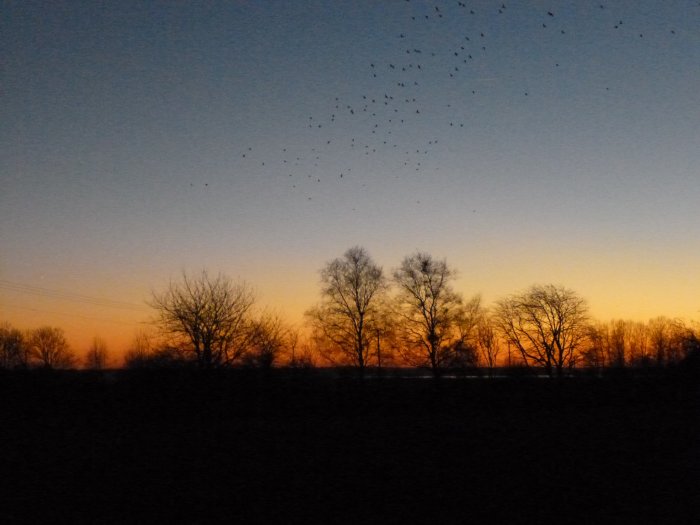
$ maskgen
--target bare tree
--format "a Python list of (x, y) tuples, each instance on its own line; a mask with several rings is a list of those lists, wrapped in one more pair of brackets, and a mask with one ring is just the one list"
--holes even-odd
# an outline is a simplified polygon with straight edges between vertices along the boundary
[(375, 359), (376, 366), (379, 368), (390, 366), (394, 366), (401, 363), (397, 361), (398, 351), (400, 347), (400, 338), (399, 334), (400, 328), (395, 314), (392, 310), (391, 306), (383, 297), (380, 314), (373, 327), (373, 348), (371, 354)]
[(333, 362), (338, 354), (341, 358), (341, 362), (349, 362), (363, 370), (367, 366), (372, 347), (371, 341), (379, 324), (381, 299), (386, 286), (382, 268), (375, 264), (364, 248), (357, 246), (347, 250), (343, 256), (327, 263), (321, 271), (322, 302), (306, 313), (317, 336), (321, 336), (321, 347), (328, 351), (323, 354)]
[(687, 339), (689, 333), (693, 331), (682, 321), (678, 319), (670, 319), (666, 317), (658, 317), (650, 320), (647, 324), (647, 329), (651, 350), (650, 360), (653, 360), (656, 366), (664, 366), (670, 364), (678, 363), (683, 357), (685, 353), (684, 348), (684, 343)]
[(682, 358), (679, 363), (683, 368), (700, 370), (700, 343), (700, 330), (690, 327), (686, 327), (685, 334), (681, 342), (682, 346)]
[(28, 366), (28, 348), (23, 333), (18, 329), (12, 327), (8, 322), (0, 324), (0, 368), (8, 369), (25, 367)]
[(498, 358), (501, 348), (500, 342), (492, 318), (488, 315), (482, 315), (479, 319), (477, 327), (477, 337), (478, 345), (483, 361), (486, 365), (489, 371), (490, 377), (493, 373), (493, 369), (497, 366)]
[(68, 344), (63, 331), (63, 329), (46, 326), (29, 331), (28, 342), (30, 351), (31, 361), (35, 365), (43, 368), (54, 369), (70, 368), (75, 362), (75, 357)]
[(198, 366), (205, 369), (231, 365), (242, 356), (246, 348), (250, 320), (249, 313), (255, 299), (252, 290), (244, 283), (234, 283), (222, 275), (212, 278), (203, 270), (199, 275), (194, 277), (184, 274), (180, 283), (171, 282), (166, 292), (153, 294), (151, 305), (159, 315), (159, 324), (165, 333), (175, 338), (174, 348), (182, 345), (185, 352), (192, 357)]
[(135, 334), (124, 356), (124, 364), (127, 368), (136, 367), (147, 359), (151, 353), (153, 345), (152, 342), (153, 339), (152, 334), (144, 330), (138, 330)]
[(87, 352), (85, 359), (85, 368), (93, 370), (102, 370), (107, 367), (108, 355), (106, 342), (101, 337), (94, 337)]
[(608, 323), (597, 323), (590, 328), (589, 343), (584, 352), (584, 358), (590, 366), (594, 353), (598, 353), (603, 357), (601, 366), (608, 366), (618, 368), (625, 366), (639, 367), (664, 366), (680, 362), (686, 354), (685, 348), (690, 335), (694, 332), (682, 320), (663, 317), (655, 317), (646, 323), (633, 321), (614, 320)]
[(586, 339), (587, 343), (580, 349), (581, 363), (586, 367), (598, 370), (606, 366), (609, 348), (608, 345), (609, 340), (607, 330), (607, 325), (599, 323), (589, 325)]
[(147, 353), (142, 353), (128, 352), (124, 360), (124, 366), (128, 369), (176, 369), (186, 367), (193, 362), (192, 355), (189, 351), (184, 349), (184, 345), (178, 345), (180, 346), (165, 344), (152, 347)]
[(481, 360), (479, 349), (478, 326), (484, 314), (481, 304), (481, 295), (476, 295), (467, 301), (463, 301), (461, 309), (457, 318), (456, 328), (458, 336), (447, 356), (446, 364), (452, 367), (461, 369), (476, 368), (479, 364)]
[(289, 346), (297, 344), (296, 333), (290, 330), (279, 315), (267, 312), (263, 312), (252, 324), (250, 331), (248, 347), (243, 357), (243, 361), (246, 365), (261, 368), (271, 368)]
[(444, 260), (434, 260), (430, 254), (418, 252), (410, 256), (405, 257), (400, 267), (393, 272), (393, 279), (398, 288), (396, 299), (403, 337), (403, 353), (409, 363), (421, 366), (429, 365), (435, 375), (439, 375), (441, 369), (450, 363), (455, 348), (464, 343), (465, 331), (459, 329), (464, 327), (465, 313), (461, 296), (453, 290), (451, 283), (456, 275)]
[(291, 368), (309, 369), (316, 367), (316, 358), (318, 354), (315, 350), (312, 340), (306, 339), (299, 343), (298, 332), (292, 331), (293, 335), (290, 341), (290, 345), (289, 351), (293, 350), (287, 365)]
[(610, 322), (610, 328), (606, 331), (608, 342), (609, 365), (620, 368), (624, 367), (632, 356), (633, 352), (630, 348), (631, 336), (634, 332), (634, 329), (631, 329), (631, 324), (621, 320)]
[(587, 335), (588, 325), (587, 306), (584, 300), (571, 290), (553, 285), (536, 286), (523, 293), (514, 295), (498, 301), (495, 313), (495, 320), (504, 337), (519, 350), (527, 364), (534, 363), (544, 367), (548, 375), (552, 375), (554, 371), (561, 376), (565, 367), (574, 366), (576, 353)]
[(581, 361), (585, 366), (593, 368), (612, 367), (621, 368), (625, 366), (629, 355), (630, 345), (630, 335), (632, 331), (632, 323), (627, 321), (614, 320), (608, 323), (598, 322), (588, 324), (586, 343), (580, 350)]
[(298, 327), (289, 327), (288, 331), (286, 352), (285, 353), (285, 362), (286, 366), (293, 368), (296, 366), (296, 361), (298, 356), (299, 350), (300, 333)]

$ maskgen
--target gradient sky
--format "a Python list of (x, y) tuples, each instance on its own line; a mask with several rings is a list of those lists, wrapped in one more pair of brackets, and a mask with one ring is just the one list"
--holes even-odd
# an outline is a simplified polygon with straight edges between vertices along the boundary
[(468, 296), (481, 292), (486, 303), (536, 283), (557, 283), (580, 292), (597, 318), (647, 319), (660, 314), (695, 321), (700, 317), (700, 8), (698, 0), (563, 2), (472, 2), (396, 0), (339, 2), (66, 2), (2, 1), (2, 104), (0, 116), (0, 318), (24, 329), (50, 323), (65, 328), (79, 352), (95, 334), (121, 349), (150, 314), (143, 301), (185, 271), (208, 270), (247, 280), (258, 290), (259, 303), (280, 311), (292, 322), (301, 324), (303, 311), (317, 301), (319, 267), (359, 243), (388, 271), (416, 249), (426, 250), (460, 270), (458, 289)]

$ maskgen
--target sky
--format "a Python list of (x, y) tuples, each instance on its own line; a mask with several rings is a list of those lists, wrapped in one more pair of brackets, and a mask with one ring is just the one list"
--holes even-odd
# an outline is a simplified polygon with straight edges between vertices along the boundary
[(62, 327), (79, 352), (97, 335), (118, 351), (154, 318), (145, 301), (186, 272), (220, 272), (253, 285), (260, 304), (301, 325), (304, 311), (319, 300), (319, 268), (354, 245), (362, 245), (388, 274), (411, 252), (426, 251), (459, 270), (455, 287), (467, 297), (480, 292), (485, 305), (535, 284), (557, 283), (579, 292), (596, 318), (645, 320), (660, 315), (700, 320), (700, 4), (697, 0), (639, 1), (375, 1), (43, 2), (2, 0), (0, 140), (0, 319), (24, 329), (48, 324)]

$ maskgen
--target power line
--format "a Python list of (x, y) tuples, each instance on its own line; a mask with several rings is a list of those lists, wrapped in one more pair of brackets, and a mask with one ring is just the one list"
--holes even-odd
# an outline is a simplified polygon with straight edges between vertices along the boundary
[(64, 291), (55, 290), (22, 284), (0, 279), (0, 290), (22, 293), (30, 295), (79, 303), (95, 306), (129, 310), (136, 311), (148, 311), (147, 307), (133, 303), (100, 297), (96, 297)]
[(31, 307), (26, 307), (14, 305), (11, 305), (7, 308), (26, 310), (41, 313), (81, 319), (86, 320), (118, 324), (128, 326), (132, 326), (146, 324), (150, 324), (146, 321), (134, 321), (130, 322), (111, 319), (106, 319), (67, 313), (39, 309)]

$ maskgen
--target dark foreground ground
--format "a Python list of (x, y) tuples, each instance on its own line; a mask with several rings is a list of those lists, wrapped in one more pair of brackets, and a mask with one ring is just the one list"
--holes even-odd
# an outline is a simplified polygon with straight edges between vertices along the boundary
[(697, 382), (672, 378), (636, 379), (509, 379), (485, 380), (358, 379), (283, 375), (158, 373), (149, 372), (104, 376), (85, 373), (0, 375), (0, 523), (335, 523), (602, 523), (700, 523), (700, 436), (698, 429), (700, 398)]

